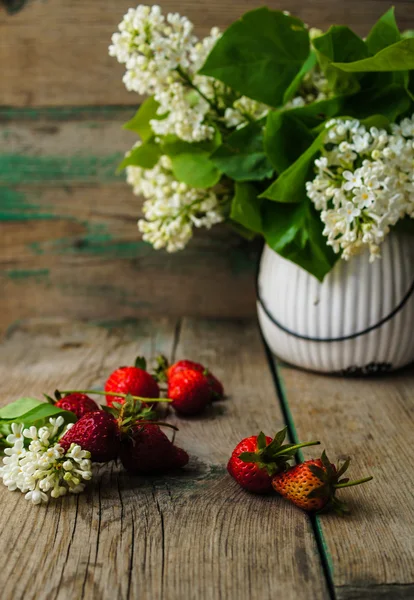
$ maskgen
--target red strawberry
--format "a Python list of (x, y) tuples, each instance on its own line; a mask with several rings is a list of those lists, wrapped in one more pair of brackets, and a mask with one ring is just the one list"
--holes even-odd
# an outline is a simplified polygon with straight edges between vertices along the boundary
[(273, 440), (262, 432), (257, 436), (252, 436), (244, 439), (236, 446), (228, 463), (227, 468), (230, 475), (245, 489), (251, 492), (258, 493), (266, 493), (272, 491), (272, 476), (276, 473), (286, 469), (289, 461), (300, 447), (319, 444), (319, 442), (310, 442), (296, 445), (283, 443), (286, 436), (287, 428), (285, 427), (282, 431), (278, 432)]
[(95, 412), (101, 409), (96, 402), (86, 395), (81, 393), (73, 393), (65, 396), (57, 401), (54, 405), (62, 409), (73, 412), (77, 417), (79, 419), (89, 412)]
[(135, 423), (121, 440), (120, 453), (120, 458), (125, 469), (129, 472), (136, 474), (149, 474), (166, 471), (184, 466), (188, 463), (189, 457), (187, 453), (173, 444), (161, 430), (157, 424), (147, 423)]
[(165, 380), (165, 376), (168, 380), (171, 378), (178, 372), (189, 369), (203, 373), (208, 379), (210, 387), (212, 393), (211, 400), (221, 400), (224, 396), (224, 389), (221, 383), (209, 370), (200, 363), (188, 360), (181, 360), (168, 367), (168, 361), (163, 355), (158, 358), (158, 366), (156, 370), (156, 376), (161, 380)]
[(360, 484), (373, 479), (369, 477), (356, 481), (341, 478), (349, 466), (350, 460), (349, 458), (338, 468), (328, 460), (324, 451), (321, 458), (308, 460), (294, 467), (283, 473), (279, 473), (273, 477), (272, 484), (275, 490), (284, 497), (291, 501), (297, 506), (307, 511), (318, 511), (332, 509), (342, 515), (350, 511), (345, 503), (338, 500), (335, 496), (337, 489)]
[(203, 373), (189, 369), (183, 369), (176, 373), (169, 379), (168, 386), (168, 396), (172, 401), (173, 408), (179, 413), (186, 415), (195, 415), (201, 413), (209, 403), (211, 399), (211, 392), (209, 382)]
[(95, 412), (87, 413), (68, 430), (59, 441), (59, 444), (67, 451), (72, 443), (79, 444), (81, 448), (90, 452), (92, 461), (97, 462), (107, 462), (116, 458), (118, 454), (120, 437), (118, 425), (113, 416), (104, 411), (100, 410)]
[[(159, 398), (159, 388), (157, 383), (153, 377), (145, 370), (145, 361), (139, 357), (136, 362), (135, 366), (125, 367), (121, 367), (114, 371), (109, 377), (105, 385), (105, 392), (129, 394), (140, 397), (147, 398)], [(106, 395), (106, 401), (108, 406), (112, 406), (114, 402), (121, 404), (125, 402), (125, 398), (111, 395)]]

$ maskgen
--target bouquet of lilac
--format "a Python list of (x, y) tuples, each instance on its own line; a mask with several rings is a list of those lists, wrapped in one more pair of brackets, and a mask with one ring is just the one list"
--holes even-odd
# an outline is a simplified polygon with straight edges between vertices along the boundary
[(109, 53), (126, 66), (124, 81), (127, 89), (148, 97), (125, 127), (141, 136), (120, 166), (136, 194), (145, 197), (144, 218), (138, 222), (145, 241), (171, 252), (183, 249), (192, 237), (194, 228), (212, 226), (225, 221), (248, 239), (260, 235), (274, 251), (299, 265), (322, 280), (339, 258), (347, 259), (363, 251), (369, 252), (371, 261), (380, 256), (382, 243), (392, 229), (414, 230), (414, 31), (400, 32), (391, 8), (374, 26), (365, 40), (345, 26), (333, 26), (326, 32), (310, 28), (290, 13), (261, 8), (247, 13), (222, 33), (215, 27), (208, 37), (200, 40), (194, 35), (192, 22), (177, 14), (163, 15), (159, 6), (139, 6), (128, 11), (113, 38)]

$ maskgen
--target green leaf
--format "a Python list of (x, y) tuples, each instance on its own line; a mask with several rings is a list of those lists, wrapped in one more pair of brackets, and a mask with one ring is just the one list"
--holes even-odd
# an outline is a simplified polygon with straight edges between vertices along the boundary
[(309, 469), (312, 473), (314, 475), (319, 479), (322, 481), (327, 481), (327, 474), (325, 470), (320, 467), (316, 465), (309, 465)]
[(313, 166), (314, 161), (324, 142), (326, 135), (326, 130), (325, 128), (301, 156), (272, 183), (260, 196), (281, 203), (296, 203), (301, 202), (306, 194), (305, 187), (306, 181), (312, 178)]
[(192, 153), (184, 153), (171, 156), (172, 169), (176, 178), (180, 181), (194, 188), (208, 188), (217, 184), (221, 176), (220, 172), (212, 161), (208, 152), (194, 152)]
[(365, 89), (358, 93), (346, 99), (343, 106), (343, 113), (361, 120), (375, 113), (382, 115), (393, 122), (400, 116), (406, 113), (410, 108), (412, 104), (409, 96), (404, 86), (397, 83), (391, 83), (391, 84), (372, 89)]
[(259, 199), (257, 190), (253, 184), (245, 182), (236, 182), (235, 187), (235, 194), (232, 201), (231, 208), (230, 218), (247, 229), (257, 233), (262, 233), (262, 227), (261, 206), (263, 201), (260, 197)]
[(303, 124), (310, 129), (315, 128), (329, 119), (337, 116), (341, 114), (347, 114), (344, 109), (348, 96), (344, 95), (340, 95), (329, 99), (311, 103), (302, 107), (292, 108), (285, 111), (287, 113), (301, 120)]
[(286, 425), (283, 429), (276, 434), (274, 440), (275, 446), (280, 447), (283, 443), (286, 437), (287, 433), (287, 427)]
[(249, 241), (252, 241), (256, 236), (255, 232), (252, 231), (240, 224), (234, 221), (229, 220), (227, 224), (233, 231), (245, 239)]
[(312, 41), (316, 50), (319, 62), (327, 78), (331, 88), (338, 94), (351, 93), (356, 92), (360, 87), (357, 76), (345, 73), (337, 68), (337, 63), (349, 63), (363, 59), (369, 56), (369, 52), (365, 42), (349, 28), (345, 26), (335, 26), (330, 27), (327, 33), (318, 37)]
[(401, 40), (401, 35), (395, 19), (395, 10), (393, 6), (378, 20), (371, 30), (366, 40), (366, 44), (370, 53), (374, 55), (383, 49)]
[(266, 179), (271, 177), (273, 173), (273, 168), (264, 151), (263, 132), (263, 126), (259, 123), (251, 123), (239, 130), (234, 131), (212, 155), (212, 161), (219, 170), (226, 175), (236, 181), (254, 181)]
[(401, 34), (403, 39), (405, 39), (414, 38), (414, 30), (406, 30)]
[(66, 423), (72, 422), (73, 423), (77, 421), (77, 418), (75, 414), (45, 402), (41, 402), (38, 406), (34, 408), (30, 411), (19, 417), (13, 418), (13, 422), (22, 423), (27, 427), (37, 424), (39, 426), (47, 422), (49, 418), (54, 417), (63, 416)]
[(311, 491), (306, 497), (310, 499), (315, 498), (328, 496), (330, 491), (328, 485), (321, 485), (321, 486)]
[(281, 173), (290, 167), (306, 150), (313, 143), (313, 138), (312, 134), (299, 118), (289, 111), (273, 111), (268, 114), (265, 132), (265, 139), (264, 144), (267, 155), (274, 167), (277, 173)]
[(400, 41), (392, 45), (385, 48), (377, 53), (372, 57), (366, 58), (361, 60), (345, 62), (338, 61), (334, 63), (334, 67), (348, 73), (375, 72), (382, 72), (408, 70), (414, 69), (414, 38), (408, 38)]
[(336, 474), (336, 477), (339, 479), (347, 470), (350, 464), (351, 459), (348, 457), (342, 465), (338, 470)]
[(339, 258), (326, 243), (326, 237), (322, 235), (323, 227), (319, 214), (315, 209), (307, 197), (298, 204), (282, 204), (274, 202), (268, 202), (264, 205), (263, 216), (263, 231), (266, 242), (274, 251), (303, 268), (321, 281)]
[(36, 399), (28, 397), (23, 397), (5, 406), (0, 409), (0, 419), (13, 419), (18, 418), (27, 413), (38, 406), (45, 403)]
[(260, 459), (259, 455), (254, 452), (245, 452), (240, 454), (238, 458), (244, 462), (251, 463), (256, 463), (260, 462), (261, 459)]
[(146, 141), (141, 145), (133, 148), (119, 165), (118, 168), (118, 172), (124, 169), (128, 166), (137, 166), (146, 169), (152, 169), (158, 161), (161, 155), (161, 147), (152, 139)]
[(265, 448), (267, 444), (266, 442), (266, 438), (265, 434), (261, 431), (257, 437), (257, 446), (259, 450), (261, 450)]
[(317, 57), (315, 52), (312, 49), (308, 57), (302, 66), (300, 70), (291, 83), (287, 89), (284, 94), (283, 100), (283, 104), (285, 104), (291, 100), (295, 95), (299, 88), (305, 75), (313, 69), (317, 63)]
[(414, 218), (408, 216), (403, 219), (399, 220), (395, 226), (393, 227), (393, 231), (395, 231), (401, 233), (411, 234), (414, 235)]
[(143, 370), (146, 371), (147, 365), (147, 363), (145, 357), (139, 356), (138, 355), (135, 361), (135, 367)]
[(160, 115), (156, 113), (160, 105), (153, 97), (150, 97), (145, 100), (131, 120), (124, 124), (123, 128), (138, 133), (143, 141), (147, 141), (155, 135), (150, 125), (150, 120), (160, 120), (164, 119), (166, 115)]
[(246, 13), (228, 28), (214, 46), (200, 72), (201, 74), (214, 77), (244, 95), (272, 106), (279, 106), (283, 101), (284, 94), (300, 71), (304, 63), (308, 59), (310, 48), (308, 31), (301, 20), (283, 13), (263, 7)]

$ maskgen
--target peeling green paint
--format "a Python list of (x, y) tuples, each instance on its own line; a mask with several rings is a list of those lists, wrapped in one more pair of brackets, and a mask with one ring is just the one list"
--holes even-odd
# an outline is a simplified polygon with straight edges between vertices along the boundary
[(33, 203), (28, 203), (23, 192), (4, 187), (0, 187), (0, 221), (21, 221), (43, 219), (54, 219), (57, 217), (50, 213), (46, 212), (39, 206)]
[(23, 281), (29, 278), (35, 278), (37, 282), (43, 281), (48, 278), (50, 273), (49, 269), (35, 269), (29, 270), (31, 269), (25, 270), (14, 269), (10, 270), (6, 270), (5, 273), (9, 279), (17, 281), (21, 280)]
[(10, 155), (4, 154), (0, 155), (0, 184), (6, 185), (15, 184), (42, 183), (71, 182), (75, 181), (85, 183), (106, 182), (122, 180), (124, 176), (116, 173), (117, 166), (123, 157), (122, 153), (113, 153), (115, 154), (100, 157), (92, 156), (78, 156), (66, 157), (46, 156)]

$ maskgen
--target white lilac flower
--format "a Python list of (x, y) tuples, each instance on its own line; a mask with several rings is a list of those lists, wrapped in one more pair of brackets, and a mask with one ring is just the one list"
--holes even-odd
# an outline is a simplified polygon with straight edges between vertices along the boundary
[(151, 121), (151, 126), (156, 134), (161, 135), (174, 134), (186, 141), (192, 142), (211, 138), (214, 134), (214, 128), (205, 121), (212, 103), (216, 101), (217, 91), (224, 86), (208, 77), (196, 75), (209, 53), (221, 34), (217, 28), (212, 29), (210, 35), (200, 41), (193, 33), (193, 24), (185, 17), (170, 13), (164, 16), (158, 6), (139, 5), (136, 9), (129, 9), (119, 26), (119, 31), (113, 35), (109, 53), (126, 66), (126, 71), (123, 80), (127, 89), (143, 95), (152, 95), (160, 105), (159, 115), (167, 115), (165, 119)]
[(193, 228), (205, 227), (209, 229), (214, 225), (224, 220), (223, 208), (229, 199), (226, 193), (208, 189), (192, 188), (183, 183), (176, 180), (171, 169), (171, 160), (166, 156), (162, 156), (154, 168), (146, 170), (132, 166), (127, 168), (127, 180), (132, 186), (135, 194), (144, 196), (145, 200), (143, 207), (145, 219), (141, 219), (138, 223), (139, 230), (143, 233), (143, 239), (153, 245), (155, 249), (165, 248), (169, 252), (173, 252), (183, 249), (191, 238), (193, 233)]
[(72, 444), (67, 453), (58, 442), (58, 438), (68, 429), (63, 427), (64, 419), (60, 416), (55, 419), (51, 418), (48, 425), (39, 429), (33, 426), (22, 431), (23, 427), (17, 424), (12, 425), (12, 434), (6, 439), (13, 445), (4, 451), (3, 465), (0, 469), (0, 476), (10, 491), (18, 490), (25, 493), (25, 498), (35, 504), (40, 504), (48, 501), (50, 497), (57, 498), (69, 492), (74, 493), (81, 493), (85, 486), (84, 482), (90, 480), (92, 476), (90, 454), (79, 446)]
[(341, 252), (343, 258), (347, 259), (365, 249), (369, 249), (371, 261), (380, 256), (380, 247), (392, 227), (401, 219), (407, 216), (414, 217), (414, 116), (410, 119), (404, 119), (399, 125), (393, 124), (391, 134), (373, 127), (369, 131), (357, 120), (331, 120), (327, 125), (326, 144), (322, 152), (322, 156), (315, 160), (316, 177), (306, 185), (308, 196), (321, 213), (321, 219), (325, 226), (323, 233), (328, 237), (327, 242), (337, 253)]

